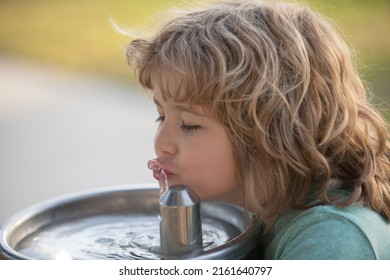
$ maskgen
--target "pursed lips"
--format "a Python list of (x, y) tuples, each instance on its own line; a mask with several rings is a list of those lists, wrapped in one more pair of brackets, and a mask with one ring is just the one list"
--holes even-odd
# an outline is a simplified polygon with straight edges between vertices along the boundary
[(167, 176), (170, 177), (168, 176), (172, 176), (176, 175), (176, 174), (168, 169), (166, 169), (166, 168), (162, 166), (162, 168)]

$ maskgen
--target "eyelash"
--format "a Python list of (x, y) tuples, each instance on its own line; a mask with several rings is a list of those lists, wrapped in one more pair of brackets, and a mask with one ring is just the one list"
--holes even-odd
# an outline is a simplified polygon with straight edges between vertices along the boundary
[[(191, 132), (197, 130), (201, 128), (201, 126), (197, 125), (188, 125), (183, 122), (181, 126), (179, 127), (185, 132)], [(165, 120), (165, 116), (159, 116), (156, 120), (156, 122), (161, 122)]]
[(197, 125), (187, 125), (183, 123), (182, 122), (181, 129), (185, 132), (191, 132), (197, 130), (201, 128), (201, 126)]
[(159, 116), (156, 120), (156, 122), (161, 122), (165, 120), (165, 116)]

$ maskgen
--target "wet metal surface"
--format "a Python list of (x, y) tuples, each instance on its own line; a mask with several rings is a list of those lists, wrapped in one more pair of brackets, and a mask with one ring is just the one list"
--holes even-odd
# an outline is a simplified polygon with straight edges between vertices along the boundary
[[(160, 259), (159, 223), (160, 219), (159, 202), (159, 188), (154, 185), (123, 185), (80, 192), (43, 202), (19, 212), (7, 221), (0, 232), (0, 251), (10, 259)], [(241, 259), (256, 245), (253, 233), (255, 226), (250, 217), (240, 208), (230, 204), (215, 202), (202, 203), (203, 249), (196, 252), (187, 258), (210, 259)]]

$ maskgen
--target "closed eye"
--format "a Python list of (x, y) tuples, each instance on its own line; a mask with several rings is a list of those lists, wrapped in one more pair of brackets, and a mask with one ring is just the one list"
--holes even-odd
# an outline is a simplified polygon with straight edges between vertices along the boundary
[[(202, 127), (199, 125), (190, 125), (183, 122), (180, 127), (184, 132), (191, 132), (199, 129)], [(156, 119), (156, 122), (163, 122), (165, 120), (165, 116), (162, 115), (160, 116)]]
[(161, 122), (165, 120), (165, 116), (159, 116), (156, 120), (156, 122)]
[(191, 132), (199, 129), (202, 127), (199, 125), (189, 125), (184, 123), (181, 125), (181, 129), (185, 132)]

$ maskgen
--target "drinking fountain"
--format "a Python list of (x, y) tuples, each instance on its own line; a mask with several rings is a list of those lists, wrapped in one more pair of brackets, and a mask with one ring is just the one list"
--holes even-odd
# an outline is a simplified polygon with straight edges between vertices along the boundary
[(160, 226), (160, 254), (163, 259), (175, 259), (188, 257), (197, 255), (203, 247), (202, 228), (200, 206), (200, 201), (196, 194), (191, 191), (186, 185), (175, 185), (169, 187), (160, 199), (160, 213), (161, 217)]
[(160, 198), (160, 187), (154, 183), (144, 185), (126, 185), (106, 187), (79, 192), (44, 201), (23, 210), (9, 218), (0, 228), (0, 259), (110, 259), (243, 259), (258, 245), (259, 225), (251, 215), (242, 208), (232, 204), (221, 202), (200, 202), (197, 196), (187, 187), (183, 185), (170, 186)]

